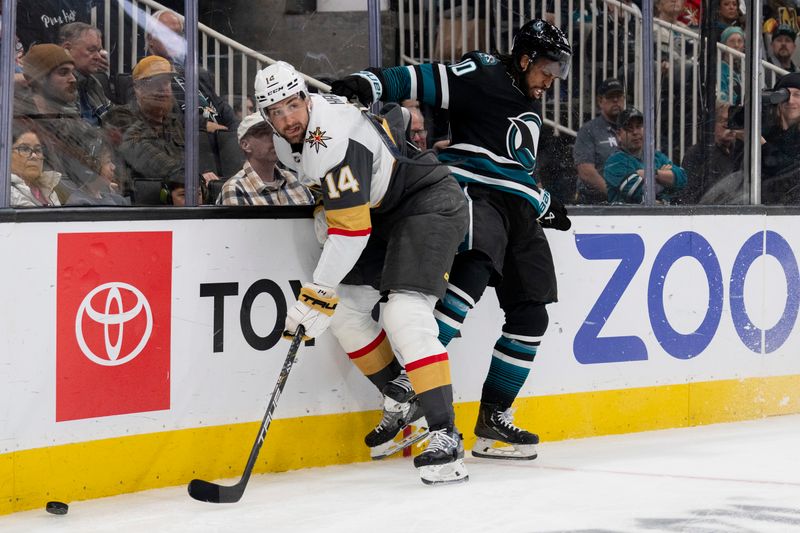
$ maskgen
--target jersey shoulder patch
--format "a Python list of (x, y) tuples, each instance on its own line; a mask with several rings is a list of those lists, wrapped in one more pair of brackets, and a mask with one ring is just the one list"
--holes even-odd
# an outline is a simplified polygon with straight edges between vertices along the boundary
[(480, 62), (481, 65), (488, 66), (499, 64), (499, 60), (494, 56), (483, 52), (476, 51), (474, 52), (470, 52), (468, 55)]

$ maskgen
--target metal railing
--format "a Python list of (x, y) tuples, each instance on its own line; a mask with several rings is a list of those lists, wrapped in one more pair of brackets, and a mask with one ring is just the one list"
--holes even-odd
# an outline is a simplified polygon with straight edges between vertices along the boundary
[[(267, 66), (277, 61), (238, 42), (201, 23), (197, 28), (200, 33), (198, 63), (205, 69), (209, 71), (213, 80), (216, 94), (226, 95), (231, 106), (237, 98), (241, 103), (242, 109), (246, 109), (246, 100), (248, 93), (252, 92), (250, 75)], [(103, 25), (99, 25), (97, 11), (93, 16), (93, 22), (104, 30), (104, 47), (111, 51), (113, 42), (115, 57), (111, 59), (116, 73), (128, 72), (145, 53), (144, 45), (146, 21), (154, 13), (167, 7), (153, 0), (106, 0), (102, 11)], [(307, 84), (323, 91), (329, 91), (329, 86), (304, 74)], [(112, 20), (116, 20), (116, 35), (111, 35)], [(235, 81), (239, 81), (238, 90)]]
[[(558, 80), (543, 101), (543, 121), (559, 132), (575, 136), (580, 126), (598, 114), (595, 89), (602, 80), (611, 77), (620, 79), (629, 89), (629, 104), (641, 108), (643, 99), (642, 84), (644, 67), (641, 60), (642, 16), (638, 7), (615, 0), (450, 0), (448, 10), (441, 0), (400, 0), (398, 4), (400, 60), (404, 65), (434, 61), (456, 63), (464, 52), (477, 49), (487, 52), (510, 53), (514, 30), (533, 17), (545, 18), (565, 31), (574, 51), (572, 75), (565, 81)], [(654, 38), (659, 52), (655, 87), (657, 148), (680, 160), (688, 147), (699, 141), (701, 112), (700, 36), (696, 31), (655, 19)], [(744, 97), (743, 74), (744, 54), (717, 42), (717, 94), (732, 103), (740, 103)], [(767, 86), (787, 72), (766, 61), (762, 61)], [(721, 94), (724, 84), (727, 94)]]

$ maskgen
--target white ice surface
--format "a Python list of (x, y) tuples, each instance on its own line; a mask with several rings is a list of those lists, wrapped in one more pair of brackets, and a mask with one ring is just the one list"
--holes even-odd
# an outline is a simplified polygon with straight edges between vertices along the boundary
[(471, 480), (465, 484), (441, 487), (422, 486), (409, 458), (254, 476), (240, 503), (215, 505), (192, 501), (183, 486), (90, 501), (72, 502), (67, 516), (50, 516), (42, 509), (0, 517), (1, 532), (149, 532), (317, 532), (368, 533), (511, 532), (714, 532), (800, 532), (800, 416), (793, 415), (753, 421), (541, 444), (537, 461), (521, 463), (466, 459)]

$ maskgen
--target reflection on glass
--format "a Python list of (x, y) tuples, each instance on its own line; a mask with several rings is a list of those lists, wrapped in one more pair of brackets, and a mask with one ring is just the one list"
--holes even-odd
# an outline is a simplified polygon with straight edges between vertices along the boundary
[[(603, 170), (608, 157), (621, 149), (615, 125), (619, 112), (627, 106), (643, 109), (641, 50), (644, 31), (652, 32), (655, 42), (655, 116), (656, 148), (675, 164), (689, 169), (685, 191), (670, 195), (670, 203), (732, 203), (746, 201), (737, 143), (730, 151), (735, 167), (696, 168), (691, 163), (727, 154), (729, 137), (742, 138), (741, 129), (719, 134), (721, 109), (733, 118), (745, 97), (744, 17), (737, 0), (713, 1), (713, 34), (702, 36), (699, 0), (654, 0), (655, 27), (643, 28), (639, 0), (546, 0), (539, 2), (508, 0), (402, 0), (387, 3), (382, 15), (385, 66), (442, 61), (456, 64), (467, 50), (509, 53), (515, 29), (537, 16), (563, 29), (573, 50), (572, 72), (566, 80), (557, 80), (542, 98), (543, 135), (540, 140), (534, 177), (557, 198), (570, 203), (601, 204), (611, 201)], [(184, 139), (186, 31), (181, 14), (166, 8), (183, 6), (183, 2), (61, 0), (57, 2), (19, 2), (16, 32), (20, 42), (14, 116), (33, 120), (45, 151), (43, 170), (61, 174), (56, 192), (63, 205), (76, 190), (82, 202), (106, 202), (100, 198), (118, 194), (134, 205), (165, 205), (183, 182)], [(199, 160), (204, 204), (216, 203), (225, 180), (244, 172), (246, 158), (237, 131), (239, 123), (256, 109), (252, 98), (254, 73), (276, 60), (286, 60), (311, 77), (329, 83), (368, 65), (366, 7), (351, 1), (349, 11), (337, 11), (338, 3), (297, 0), (274, 4), (268, 25), (252, 14), (252, 2), (233, 0), (223, 3), (201, 0), (198, 59)], [(797, 22), (770, 4), (764, 8), (765, 88), (772, 88), (796, 63)], [(148, 56), (160, 56), (170, 64), (171, 97), (155, 95), (151, 82), (133, 78), (134, 68)], [(419, 145), (440, 146), (448, 144), (448, 115), (423, 107), (424, 127), (415, 128)], [(791, 120), (791, 102), (769, 108), (776, 119)], [(762, 131), (770, 146), (792, 147), (777, 140), (780, 127), (767, 130)], [(710, 187), (722, 188), (721, 170), (730, 170), (726, 194), (707, 194)], [(149, 103), (162, 98), (166, 113), (160, 118)], [(706, 58), (700, 58), (702, 38), (713, 44)], [(172, 160), (155, 173), (154, 166), (166, 155)], [(604, 82), (621, 88), (606, 95)], [(705, 87), (715, 87), (714, 98), (706, 98)], [(161, 147), (148, 151), (138, 144)], [(713, 73), (717, 83), (704, 82)]]

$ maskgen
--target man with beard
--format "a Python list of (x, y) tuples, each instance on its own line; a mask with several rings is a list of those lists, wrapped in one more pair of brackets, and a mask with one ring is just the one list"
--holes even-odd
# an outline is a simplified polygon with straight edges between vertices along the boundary
[(577, 202), (583, 204), (591, 204), (605, 202), (607, 198), (606, 184), (600, 172), (609, 156), (616, 151), (618, 145), (614, 130), (618, 115), (627, 106), (623, 84), (618, 79), (607, 79), (600, 84), (597, 92), (600, 114), (596, 117), (582, 126), (578, 132), (573, 150), (573, 156), (578, 174), (577, 191)]
[(446, 292), (434, 311), (439, 327), (439, 339), (445, 347), (457, 336), (470, 310), (479, 302), (487, 286), (494, 287), (506, 321), (491, 352), (491, 362), (483, 387), (475, 434), (478, 438), (472, 452), (474, 456), (503, 460), (534, 460), (537, 456), (538, 436), (514, 424), (512, 406), (527, 379), (549, 321), (546, 305), (557, 301), (557, 283), (552, 255), (543, 227), (566, 231), (572, 226), (564, 206), (547, 191), (540, 188), (535, 177), (538, 145), (542, 131), (542, 98), (557, 78), (567, 79), (573, 53), (564, 32), (542, 19), (534, 19), (524, 24), (515, 35), (511, 55), (491, 55), (476, 51), (465, 54), (457, 65), (447, 65), (436, 63), (362, 71), (333, 83), (333, 92), (368, 103), (375, 100), (394, 101), (412, 98), (430, 106), (450, 112), (451, 144), (438, 154), (462, 186), (470, 207), (470, 226), (453, 264)]
[(772, 32), (771, 53), (770, 62), (790, 72), (797, 72), (797, 66), (793, 63), (792, 58), (796, 48), (796, 41), (797, 33), (792, 27), (786, 24), (781, 24)]
[[(285, 332), (293, 336), (302, 325), (307, 338), (319, 337), (329, 326), (352, 362), (384, 396), (384, 416), (380, 425), (364, 439), (375, 460), (399, 451), (393, 439), (402, 428), (425, 417), (430, 431), (429, 445), (413, 460), (424, 484), (458, 483), (469, 479), (463, 463), (463, 444), (456, 428), (448, 353), (439, 341), (433, 311), (436, 299), (444, 294), (451, 260), (468, 226), (467, 204), (456, 181), (431, 152), (415, 154), (405, 141), (408, 128), (406, 110), (396, 105), (377, 117), (337, 96), (309, 94), (303, 79), (291, 65), (280, 61), (256, 73), (255, 92), (258, 109), (274, 128), (274, 147), (280, 162), (297, 173), (305, 186), (320, 188), (328, 235), (311, 281), (304, 284), (286, 316)], [(384, 294), (387, 298), (379, 323), (372, 318), (372, 310)], [(406, 446), (426, 436), (423, 430), (402, 438)], [(402, 373), (399, 357), (406, 363), (406, 373)]]
[[(130, 169), (134, 182), (143, 180), (147, 181), (166, 182), (182, 174), (185, 145), (183, 125), (173, 113), (172, 77), (176, 74), (169, 61), (159, 56), (147, 56), (134, 67), (132, 74), (135, 97), (129, 109), (134, 116), (132, 122), (125, 133), (120, 147), (120, 151)], [(143, 199), (134, 197), (135, 203), (141, 203)]]
[(101, 118), (111, 107), (111, 102), (105, 93), (102, 85), (95, 75), (104, 71), (106, 64), (101, 53), (102, 49), (102, 34), (98, 28), (82, 22), (74, 22), (61, 27), (59, 31), (59, 44), (70, 53), (74, 60), (75, 68), (73, 73), (77, 80), (78, 102), (81, 117), (93, 126), (99, 126)]
[[(608, 202), (613, 203), (639, 203), (643, 202), (644, 164), (642, 158), (644, 139), (643, 116), (639, 110), (629, 107), (619, 114), (616, 126), (616, 134), (620, 149), (607, 160), (604, 169), (604, 176), (607, 186)], [(656, 197), (659, 202), (669, 203), (673, 194), (685, 186), (687, 179), (684, 170), (673, 163), (663, 152), (655, 151), (656, 183)]]
[(77, 110), (77, 87), (74, 58), (65, 50), (56, 44), (33, 45), (23, 59), (23, 72), (28, 85), (28, 90), (20, 90), (15, 93), (15, 116), (28, 116), (35, 121), (41, 143), (47, 147), (44, 165), (46, 169), (59, 172), (63, 175), (62, 188), (58, 192), (63, 203), (68, 195), (69, 182), (82, 183), (94, 173), (91, 163), (91, 147), (97, 144), (101, 132), (82, 120)]

